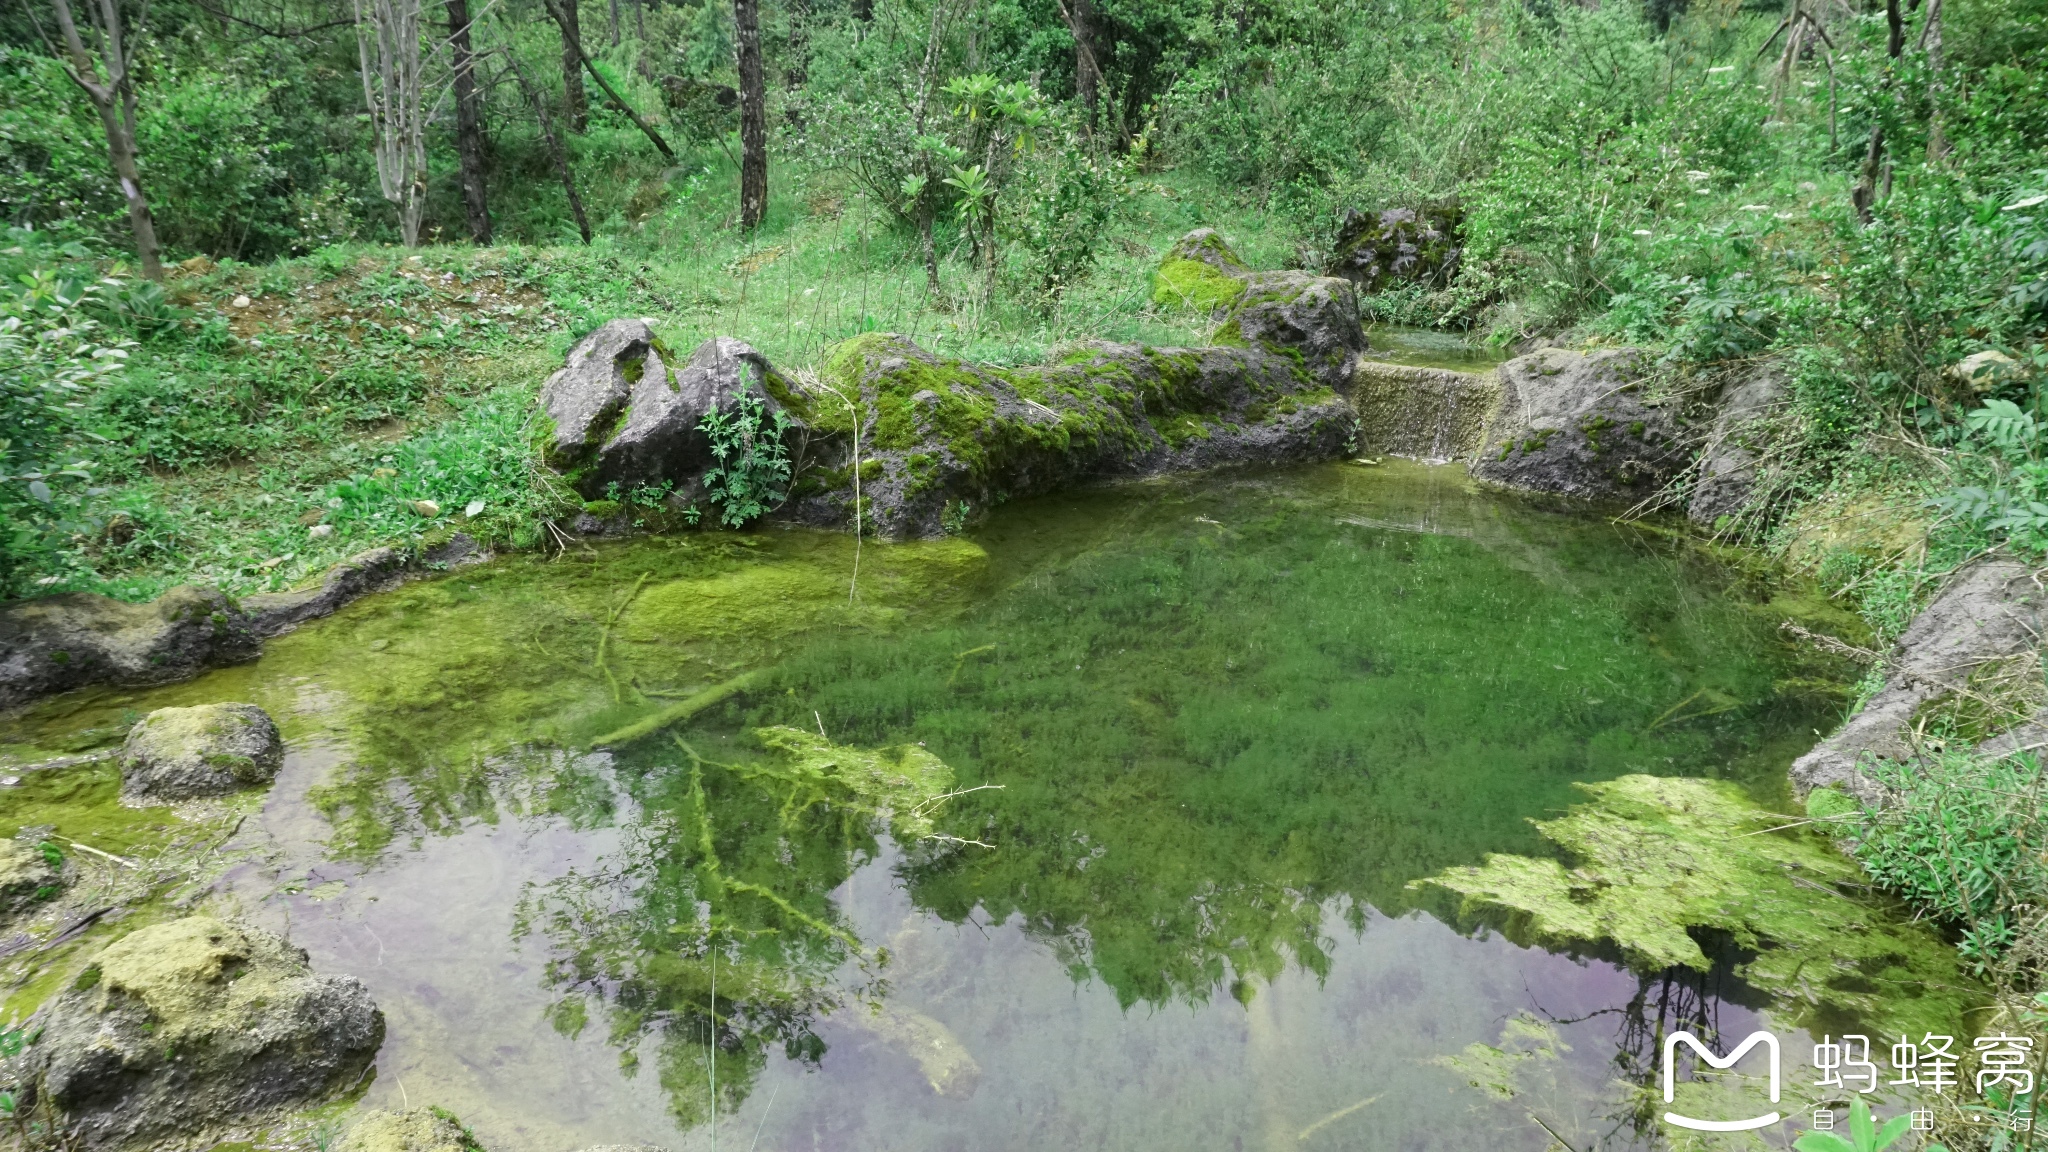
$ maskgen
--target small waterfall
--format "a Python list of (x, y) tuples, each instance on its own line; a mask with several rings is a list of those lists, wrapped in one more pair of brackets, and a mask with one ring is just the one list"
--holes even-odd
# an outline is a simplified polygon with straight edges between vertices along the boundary
[(1469, 456), (1480, 448), (1488, 424), (1500, 400), (1501, 386), (1496, 372), (1475, 373), (1363, 361), (1354, 374), (1351, 401), (1360, 421), (1360, 450), (1368, 454), (1388, 454), (1437, 464)]

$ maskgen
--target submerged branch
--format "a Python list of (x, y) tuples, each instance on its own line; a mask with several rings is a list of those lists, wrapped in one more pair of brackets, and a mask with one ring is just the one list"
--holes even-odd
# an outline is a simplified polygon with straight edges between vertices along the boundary
[(699, 713), (728, 699), (751, 690), (766, 679), (765, 671), (753, 671), (741, 675), (695, 694), (643, 719), (603, 735), (590, 742), (589, 748), (615, 747), (631, 743), (693, 717)]

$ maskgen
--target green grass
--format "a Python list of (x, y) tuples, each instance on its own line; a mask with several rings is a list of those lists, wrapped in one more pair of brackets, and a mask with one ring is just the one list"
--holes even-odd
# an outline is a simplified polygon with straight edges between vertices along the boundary
[[(978, 307), (977, 271), (951, 256), (941, 261), (941, 292), (929, 294), (913, 236), (831, 176), (791, 172), (766, 225), (751, 237), (737, 234), (720, 215), (728, 170), (706, 190), (589, 247), (427, 247), (416, 252), (347, 245), (267, 266), (209, 265), (177, 274), (168, 293), (186, 317), (141, 339), (120, 379), (92, 400), (92, 424), (114, 444), (115, 480), (101, 495), (107, 530), (70, 543), (36, 593), (84, 589), (143, 600), (178, 582), (207, 582), (235, 594), (292, 587), (367, 546), (415, 542), (460, 528), (501, 547), (535, 545), (541, 520), (574, 512), (569, 494), (532, 464), (529, 419), (539, 386), (578, 336), (615, 316), (646, 316), (679, 352), (715, 335), (748, 339), (785, 370), (816, 367), (833, 344), (866, 332), (900, 331), (933, 351), (1006, 365), (1044, 361), (1062, 344), (1092, 337), (1180, 346), (1205, 342), (1207, 314), (1151, 301), (1158, 254), (1190, 227), (1219, 225), (1256, 264), (1286, 265), (1292, 252), (1279, 219), (1257, 211), (1211, 212), (1214, 194), (1167, 179), (1132, 199), (1104, 244), (1096, 270), (1048, 314), (999, 298), (992, 311)], [(420, 500), (438, 504), (439, 516), (419, 515)]]

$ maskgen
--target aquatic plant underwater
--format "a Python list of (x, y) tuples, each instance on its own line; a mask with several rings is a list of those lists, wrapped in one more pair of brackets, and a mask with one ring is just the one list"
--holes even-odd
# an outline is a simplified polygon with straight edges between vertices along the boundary
[[(1588, 520), (1477, 491), (1441, 469), (1339, 466), (1166, 481), (1011, 505), (968, 537), (867, 547), (854, 585), (851, 538), (795, 530), (643, 539), (461, 570), (360, 603), (274, 643), (262, 662), (139, 695), (103, 692), (27, 715), (26, 736), (49, 740), (167, 702), (233, 696), (270, 707), (295, 747), (336, 750), (302, 785), (306, 879), (262, 898), (292, 901), (300, 936), (338, 948), (349, 923), (378, 914), (354, 895), (308, 896), (334, 875), (368, 899), (398, 900), (409, 860), (461, 848), (495, 827), (562, 830), (570, 864), (518, 863), (516, 894), (476, 932), (527, 957), (546, 1028), (579, 1053), (601, 1043), (628, 1076), (646, 1064), (678, 1128), (793, 1107), (783, 1065), (827, 1076), (903, 1058), (930, 1101), (1022, 1097), (1071, 1121), (1068, 1096), (997, 1079), (1014, 1054), (983, 1013), (1020, 1012), (1024, 1036), (1045, 1027), (1049, 990), (936, 1001), (904, 990), (969, 980), (938, 928), (1010, 933), (1053, 961), (1071, 995), (1095, 988), (1124, 1013), (1272, 1013), (1349, 979), (1360, 941), (1411, 939), (1439, 960), (1411, 1000), (1441, 1012), (1504, 942), (1485, 929), (1559, 948), (1636, 988), (1598, 934), (1533, 934), (1415, 886), (1504, 853), (1554, 866), (1549, 818), (1588, 799), (1576, 786), (1652, 776), (1714, 778), (1738, 820), (1783, 803), (1782, 764), (1842, 707), (1846, 667), (1777, 633), (1785, 616), (1827, 611), (1644, 529)], [(1877, 1002), (1868, 989), (1809, 987), (1787, 975), (1769, 917), (1744, 927), (1703, 917), (1761, 953), (1745, 986), (1726, 955), (1693, 953), (1704, 968), (1689, 1013), (1721, 1003), (1775, 1006), (1789, 1023), (1853, 1019)], [(1952, 955), (1928, 933), (1887, 927), (1919, 979)], [(1423, 1132), (1431, 1121), (1381, 1103), (1372, 1123)], [(7, 792), (6, 820), (28, 822), (27, 793)], [(894, 912), (873, 911), (868, 876), (881, 877)], [(1790, 840), (1777, 853), (1811, 861), (1818, 849)], [(1797, 882), (1777, 895), (1799, 916)]]

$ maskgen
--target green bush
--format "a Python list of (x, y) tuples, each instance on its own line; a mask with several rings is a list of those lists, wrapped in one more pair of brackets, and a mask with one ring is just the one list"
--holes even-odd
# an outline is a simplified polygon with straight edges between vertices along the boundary
[(1945, 749), (1909, 764), (1874, 762), (1865, 770), (1890, 793), (1883, 807), (1866, 808), (1855, 835), (1854, 853), (1875, 880), (1905, 898), (1917, 911), (1949, 925), (1960, 934), (1959, 951), (1981, 967), (1995, 959), (2013, 936), (2016, 911), (2048, 897), (2048, 827), (2043, 827), (2045, 775), (2032, 753), (1996, 759)]

